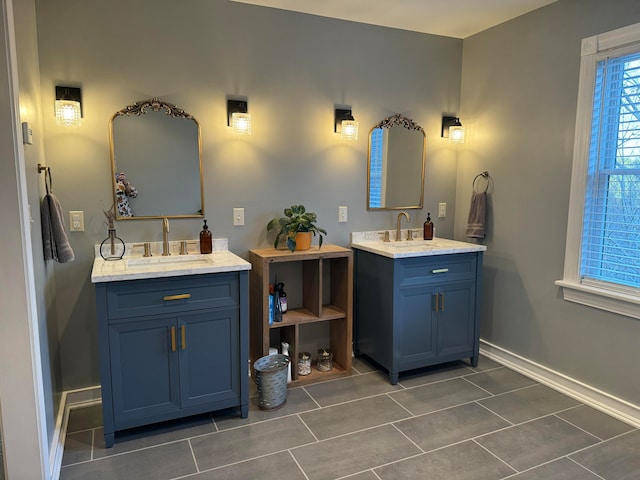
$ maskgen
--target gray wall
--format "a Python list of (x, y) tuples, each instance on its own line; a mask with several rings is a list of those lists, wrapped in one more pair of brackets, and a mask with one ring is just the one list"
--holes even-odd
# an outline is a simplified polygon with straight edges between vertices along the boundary
[[(154, 0), (94, 2), (36, 0), (46, 157), (53, 170), (55, 189), (65, 210), (85, 210), (85, 232), (69, 234), (77, 259), (71, 264), (55, 265), (59, 340), (64, 389), (76, 388), (99, 383), (94, 295), (90, 277), (94, 246), (107, 235), (102, 211), (112, 203), (107, 124), (112, 113), (134, 102), (157, 96), (195, 115), (202, 128), (206, 215), (215, 237), (228, 237), (231, 251), (246, 257), (249, 249), (268, 246), (266, 223), (292, 204), (301, 203), (319, 215), (319, 225), (329, 230), (325, 242), (348, 246), (350, 231), (393, 228), (397, 212), (367, 212), (366, 207), (366, 171), (369, 128), (387, 116), (400, 112), (424, 127), (427, 135), (427, 159), (425, 209), (411, 211), (411, 226), (420, 228), (428, 210), (434, 213), (438, 202), (448, 202), (448, 218), (436, 222), (439, 236), (452, 237), (455, 210), (456, 150), (439, 137), (442, 112), (459, 111), (462, 40), (351, 23), (219, 0)], [(55, 126), (53, 112), (55, 84), (81, 85), (83, 96), (84, 123), (78, 130)], [(253, 120), (253, 135), (245, 139), (235, 138), (226, 123), (226, 95), (246, 95)], [(127, 242), (161, 240), (161, 222), (157, 220), (118, 221), (117, 234)], [(333, 130), (334, 105), (351, 105), (362, 134), (356, 143), (344, 143)], [(197, 238), (202, 221), (183, 219), (171, 221), (171, 239)], [(245, 207), (245, 227), (232, 227), (232, 207)], [(347, 204), (349, 223), (338, 223), (337, 206)]]
[(462, 238), (473, 178), (481, 171), (489, 170), (494, 183), (490, 196), (490, 221), (485, 262), (482, 337), (489, 342), (640, 406), (640, 387), (636, 365), (640, 335), (640, 321), (565, 301), (554, 281), (562, 278), (579, 70), (581, 39), (640, 21), (640, 2), (633, 0), (562, 0), (553, 4), (464, 40), (462, 78), (461, 115), (468, 134), (458, 165), (456, 236)]

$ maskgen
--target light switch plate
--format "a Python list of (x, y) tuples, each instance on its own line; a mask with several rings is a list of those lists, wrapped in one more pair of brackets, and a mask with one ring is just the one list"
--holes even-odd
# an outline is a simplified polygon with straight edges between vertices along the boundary
[(439, 203), (438, 214), (438, 218), (445, 218), (446, 216), (446, 210), (447, 204), (445, 203)]
[(244, 208), (233, 208), (233, 225), (236, 226), (244, 226), (245, 222), (244, 217)]
[(75, 232), (79, 232), (84, 231), (84, 211), (69, 211), (70, 231)]
[(346, 206), (339, 206), (338, 209), (338, 221), (339, 223), (343, 223), (347, 222), (348, 214), (348, 207)]

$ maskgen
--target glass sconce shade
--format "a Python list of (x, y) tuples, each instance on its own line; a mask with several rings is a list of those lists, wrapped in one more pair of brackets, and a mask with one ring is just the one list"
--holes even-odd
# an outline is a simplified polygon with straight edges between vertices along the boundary
[(247, 135), (251, 135), (251, 114), (234, 112), (232, 115), (232, 122), (233, 132), (236, 134)]
[(55, 104), (56, 124), (64, 126), (79, 126), (81, 123), (81, 106), (80, 102), (69, 100), (56, 100)]
[(341, 138), (344, 140), (358, 140), (359, 122), (352, 120), (343, 120), (341, 128)]
[(464, 143), (464, 137), (465, 135), (464, 128), (461, 124), (460, 126), (451, 126), (449, 129), (449, 138), (451, 143)]
[(464, 128), (458, 117), (448, 116), (443, 116), (442, 121), (442, 125), (441, 136), (444, 138), (449, 138), (450, 143), (464, 143)]

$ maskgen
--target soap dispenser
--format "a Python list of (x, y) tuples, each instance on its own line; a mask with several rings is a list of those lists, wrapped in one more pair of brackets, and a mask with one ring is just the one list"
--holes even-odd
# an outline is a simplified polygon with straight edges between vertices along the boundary
[(427, 218), (423, 225), (423, 239), (426, 240), (432, 240), (433, 238), (434, 225), (433, 224), (430, 217), (430, 211), (427, 216)]
[(208, 254), (212, 253), (212, 234), (207, 225), (207, 221), (205, 218), (202, 231), (200, 233), (200, 254)]

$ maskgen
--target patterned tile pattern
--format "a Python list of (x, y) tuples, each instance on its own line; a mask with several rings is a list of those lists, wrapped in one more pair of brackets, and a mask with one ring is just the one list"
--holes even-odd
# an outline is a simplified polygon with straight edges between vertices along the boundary
[(454, 480), (621, 479), (640, 478), (640, 431), (481, 356), (478, 368), (459, 362), (406, 373), (395, 387), (389, 384), (387, 375), (362, 358), (355, 360), (353, 376), (288, 390), (287, 404), (282, 409), (268, 413), (257, 409), (257, 398), (253, 396), (248, 419), (241, 419), (235, 411), (223, 411), (117, 433), (114, 448), (104, 449), (100, 404), (71, 411), (60, 479), (136, 480), (240, 480), (256, 478), (263, 480), (331, 480), (396, 480), (421, 478)]

